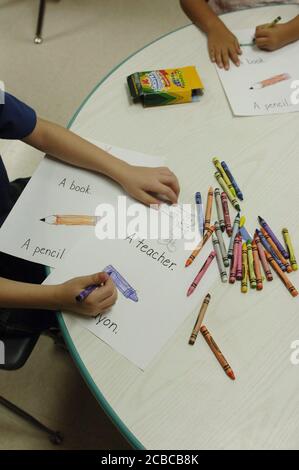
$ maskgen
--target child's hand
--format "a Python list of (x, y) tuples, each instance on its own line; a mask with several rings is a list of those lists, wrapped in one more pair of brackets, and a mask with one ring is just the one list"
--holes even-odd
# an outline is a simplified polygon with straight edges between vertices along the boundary
[(256, 27), (255, 38), (255, 43), (257, 47), (264, 50), (273, 51), (282, 47), (292, 41), (289, 38), (289, 31), (288, 22), (283, 24), (277, 24), (273, 27), (269, 27), (269, 24), (260, 25)]
[(236, 66), (240, 65), (239, 55), (243, 54), (242, 53), (238, 40), (225, 25), (221, 22), (216, 25), (207, 33), (208, 43), (208, 48), (211, 61), (217, 63), (218, 67), (223, 68), (228, 71), (230, 63), (229, 65), (230, 58)]
[(161, 200), (154, 196), (153, 194), (162, 196), (170, 202), (175, 203), (177, 202), (180, 189), (178, 181), (175, 175), (166, 167), (153, 168), (133, 166), (129, 165), (122, 172), (121, 176), (118, 177), (118, 182), (126, 191), (130, 195), (141, 202), (147, 205), (156, 204), (160, 204)]
[[(117, 296), (117, 291), (113, 282), (110, 278), (107, 273), (102, 272), (91, 275), (74, 278), (62, 284), (55, 286), (57, 289), (57, 300), (58, 308), (62, 311), (67, 311), (83, 315), (90, 317), (94, 317), (108, 309), (116, 302)], [(76, 296), (88, 286), (95, 284), (99, 284), (100, 287), (91, 292), (85, 300), (81, 302), (76, 301)]]

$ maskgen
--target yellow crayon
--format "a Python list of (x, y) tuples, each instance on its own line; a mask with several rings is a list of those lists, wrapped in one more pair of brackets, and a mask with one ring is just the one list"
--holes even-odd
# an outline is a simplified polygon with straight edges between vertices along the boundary
[(294, 250), (290, 237), (289, 233), (287, 228), (283, 228), (282, 231), (283, 237), (289, 253), (290, 257), (290, 261), (292, 268), (294, 271), (298, 270), (298, 267), (294, 252)]
[(230, 180), (222, 166), (219, 160), (215, 157), (212, 160), (216, 168), (220, 173), (222, 177), (229, 189), (233, 196), (236, 198), (236, 193), (231, 181)]
[(245, 242), (242, 245), (242, 272), (241, 291), (243, 293), (247, 293), (248, 289), (248, 269), (247, 250), (247, 246)]
[(239, 228), (242, 228), (244, 225), (246, 221), (246, 217), (243, 215), (240, 219)]
[(249, 275), (250, 287), (254, 289), (256, 288), (256, 278), (254, 268), (254, 262), (253, 257), (252, 246), (250, 242), (248, 240), (247, 242), (247, 251), (248, 265)]
[(237, 200), (232, 194), (224, 180), (221, 175), (219, 171), (218, 171), (214, 174), (219, 184), (222, 188), (225, 193), (233, 206), (237, 211), (241, 211), (240, 206)]

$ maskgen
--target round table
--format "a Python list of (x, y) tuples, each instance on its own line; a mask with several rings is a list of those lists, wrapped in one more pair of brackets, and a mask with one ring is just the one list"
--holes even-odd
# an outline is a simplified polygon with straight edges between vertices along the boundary
[[(298, 300), (292, 298), (275, 274), (273, 283), (265, 283), (263, 292), (252, 291), (245, 295), (241, 294), (238, 287), (217, 282), (211, 288), (212, 298), (206, 323), (230, 361), (237, 378), (234, 383), (226, 377), (202, 338), (198, 338), (194, 348), (187, 344), (197, 313), (190, 315), (144, 373), (68, 316), (59, 317), (69, 349), (83, 376), (101, 405), (130, 443), (136, 448), (161, 449), (299, 449), (299, 366), (291, 362), (292, 342), (299, 339), (299, 319)], [(193, 202), (195, 191), (207, 191), (209, 184), (216, 186), (211, 158), (216, 155), (231, 165), (245, 196), (243, 207), (247, 229), (252, 232), (257, 225), (257, 215), (265, 216), (275, 228), (289, 227), (296, 250), (299, 254), (298, 219), (299, 184), (299, 158), (298, 113), (238, 118), (233, 116), (214, 67), (209, 61), (205, 36), (195, 27), (191, 25), (168, 34), (140, 50), (120, 64), (96, 86), (80, 107), (68, 126), (81, 135), (126, 148), (166, 157), (166, 163), (178, 175), (181, 186), (180, 202)], [(143, 109), (141, 105), (131, 104), (125, 78), (132, 72), (195, 64), (205, 85), (205, 94), (199, 103)], [(224, 15), (223, 20), (232, 29), (247, 28), (270, 21), (280, 14), (285, 21), (299, 13), (298, 5), (252, 9)], [(292, 274), (292, 281), (299, 286), (298, 272)]]

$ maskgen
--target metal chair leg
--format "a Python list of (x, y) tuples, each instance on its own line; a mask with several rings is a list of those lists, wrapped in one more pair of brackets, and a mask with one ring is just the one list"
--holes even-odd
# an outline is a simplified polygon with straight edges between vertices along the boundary
[(46, 0), (40, 0), (39, 6), (39, 10), (37, 24), (36, 33), (34, 41), (35, 44), (39, 44), (43, 42), (42, 33), (43, 23), (44, 19), (46, 3)]
[(48, 434), (50, 440), (53, 444), (58, 445), (63, 442), (63, 436), (59, 431), (54, 431), (47, 427), (32, 416), (20, 408), (4, 398), (4, 397), (0, 396), (0, 403), (5, 407), (25, 420), (33, 425), (42, 431)]

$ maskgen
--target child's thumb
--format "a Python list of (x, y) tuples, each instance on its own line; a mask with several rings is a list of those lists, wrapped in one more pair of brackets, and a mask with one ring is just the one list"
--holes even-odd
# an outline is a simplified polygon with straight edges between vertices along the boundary
[(84, 281), (86, 284), (86, 286), (93, 285), (100, 285), (108, 280), (109, 276), (106, 272), (100, 272), (87, 276), (86, 275)]

